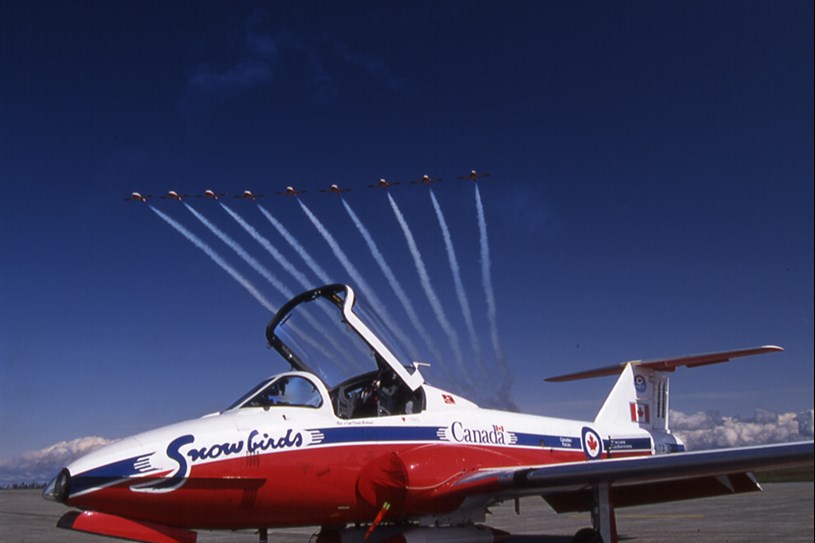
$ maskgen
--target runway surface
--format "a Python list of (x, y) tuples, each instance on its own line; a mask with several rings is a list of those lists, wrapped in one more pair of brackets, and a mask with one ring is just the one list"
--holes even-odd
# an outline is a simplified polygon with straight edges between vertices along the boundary
[[(813, 482), (763, 484), (765, 492), (623, 509), (617, 511), (618, 530), (622, 540), (642, 542), (657, 541), (663, 542), (686, 541), (718, 543), (751, 541), (812, 542), (815, 538), (813, 523)], [(59, 504), (42, 500), (40, 491), (28, 490), (0, 490), (0, 543), (104, 543), (118, 540), (63, 530), (55, 527), (58, 518), (69, 509)], [(512, 501), (493, 508), (485, 524), (517, 534), (509, 540), (514, 543), (546, 542), (551, 543), (566, 543), (577, 530), (590, 524), (588, 514), (557, 515), (539, 498), (526, 498), (521, 501), (521, 514), (516, 516)], [(202, 543), (249, 543), (257, 541), (257, 534), (247, 532), (200, 532), (198, 540)], [(270, 531), (270, 543), (308, 543), (316, 528)]]

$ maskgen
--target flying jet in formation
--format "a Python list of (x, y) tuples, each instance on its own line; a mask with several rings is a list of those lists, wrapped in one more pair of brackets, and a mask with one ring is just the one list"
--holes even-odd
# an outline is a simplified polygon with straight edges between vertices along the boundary
[(249, 190), (245, 190), (239, 195), (235, 195), (232, 197), (247, 200), (252, 200), (252, 201), (265, 196), (262, 194), (255, 194)]
[(330, 192), (338, 195), (344, 192), (348, 192), (352, 190), (349, 188), (342, 188), (337, 184), (331, 184), (329, 188), (325, 189), (320, 189), (320, 192)]
[(458, 176), (457, 179), (466, 180), (476, 181), (481, 178), (487, 177), (491, 175), (490, 173), (479, 173), (475, 170), (471, 170), (469, 174), (462, 176)]
[(227, 195), (224, 193), (217, 193), (210, 189), (208, 189), (203, 192), (205, 193), (195, 196), (198, 198), (207, 198), (215, 200), (219, 200), (222, 196), (223, 197)]
[(292, 186), (287, 186), (284, 191), (275, 193), (275, 194), (286, 196), (296, 197), (307, 192), (306, 190), (298, 190)]
[(415, 184), (424, 184), (428, 186), (432, 184), (444, 180), (441, 178), (433, 178), (428, 175), (424, 175), (420, 178), (415, 180), (410, 181), (410, 183)]
[(377, 184), (368, 185), (369, 189), (370, 188), (386, 189), (400, 184), (400, 182), (390, 182), (383, 178), (381, 178)]
[(189, 196), (189, 194), (180, 194), (176, 191), (175, 191), (170, 190), (166, 195), (162, 195), (161, 198), (164, 199), (168, 199), (177, 201), (181, 201), (185, 198)]
[(130, 196), (124, 199), (126, 201), (135, 201), (144, 203), (148, 202), (146, 201), (154, 196), (152, 195), (143, 195), (137, 192), (132, 192)]
[[(617, 374), (617, 381), (594, 420), (578, 421), (481, 408), (466, 398), (428, 384), (421, 375), (421, 364), (399, 357), (382, 320), (367, 322), (365, 313), (357, 310), (355, 292), (347, 285), (329, 285), (300, 294), (281, 307), (266, 327), (266, 339), (286, 371), (265, 379), (220, 412), (125, 438), (67, 464), (45, 488), (44, 497), (74, 508), (57, 522), (62, 528), (150, 543), (195, 543), (198, 530), (258, 530), (260, 542), (268, 541), (268, 528), (319, 525), (316, 542), (502, 542), (508, 534), (483, 526), (489, 505), (526, 496), (541, 496), (558, 512), (590, 512), (592, 526), (577, 532), (573, 541), (616, 543), (616, 508), (761, 490), (752, 470), (813, 464), (813, 442), (689, 452), (669, 428), (668, 387), (670, 374), (681, 366), (695, 367), (783, 350), (772, 346), (647, 361), (634, 361), (553, 378), (564, 381)], [(332, 345), (345, 346), (328, 355)]]

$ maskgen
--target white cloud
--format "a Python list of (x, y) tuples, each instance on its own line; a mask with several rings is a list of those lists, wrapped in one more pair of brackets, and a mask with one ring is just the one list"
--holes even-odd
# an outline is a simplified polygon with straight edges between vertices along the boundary
[(675, 411), (671, 412), (671, 430), (684, 441), (688, 450), (696, 450), (777, 443), (811, 439), (813, 435), (813, 409), (797, 413), (788, 413), (780, 414), (757, 408), (751, 418), (722, 416), (715, 411), (687, 414)]
[(35, 481), (44, 482), (55, 476), (60, 469), (75, 459), (103, 446), (111, 443), (114, 441), (102, 437), (90, 436), (67, 441), (61, 441), (38, 451), (29, 451), (18, 457), (10, 458), (0, 458), (0, 484), (9, 484)]

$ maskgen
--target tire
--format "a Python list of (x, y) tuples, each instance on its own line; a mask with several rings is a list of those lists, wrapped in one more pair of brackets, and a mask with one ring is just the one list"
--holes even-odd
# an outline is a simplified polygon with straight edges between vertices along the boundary
[(584, 528), (576, 532), (572, 539), (573, 543), (603, 543), (602, 537), (598, 532), (591, 528)]

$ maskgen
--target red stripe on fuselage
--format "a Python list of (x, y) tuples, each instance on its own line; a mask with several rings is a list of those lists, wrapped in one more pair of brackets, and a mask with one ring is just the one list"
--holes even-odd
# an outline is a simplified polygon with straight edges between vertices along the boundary
[[(193, 465), (187, 482), (177, 490), (161, 493), (131, 491), (129, 485), (145, 483), (148, 479), (143, 477), (68, 499), (67, 505), (172, 526), (206, 529), (234, 529), (322, 524), (339, 524), (371, 520), (379, 509), (364, 501), (357, 492), (357, 482), (362, 468), (381, 455), (404, 452), (427, 444), (367, 444), (360, 444), (319, 447), (243, 456)], [(466, 457), (455, 469), (463, 473), (487, 468), (553, 464), (586, 460), (582, 451), (504, 447), (469, 447), (442, 443), (437, 446), (459, 446)], [(451, 465), (439, 465), (439, 483), (449, 478)], [(511, 463), (495, 466), (495, 452)], [(614, 458), (639, 455), (635, 453), (613, 453)], [(403, 511), (403, 516), (411, 516), (411, 511)]]

